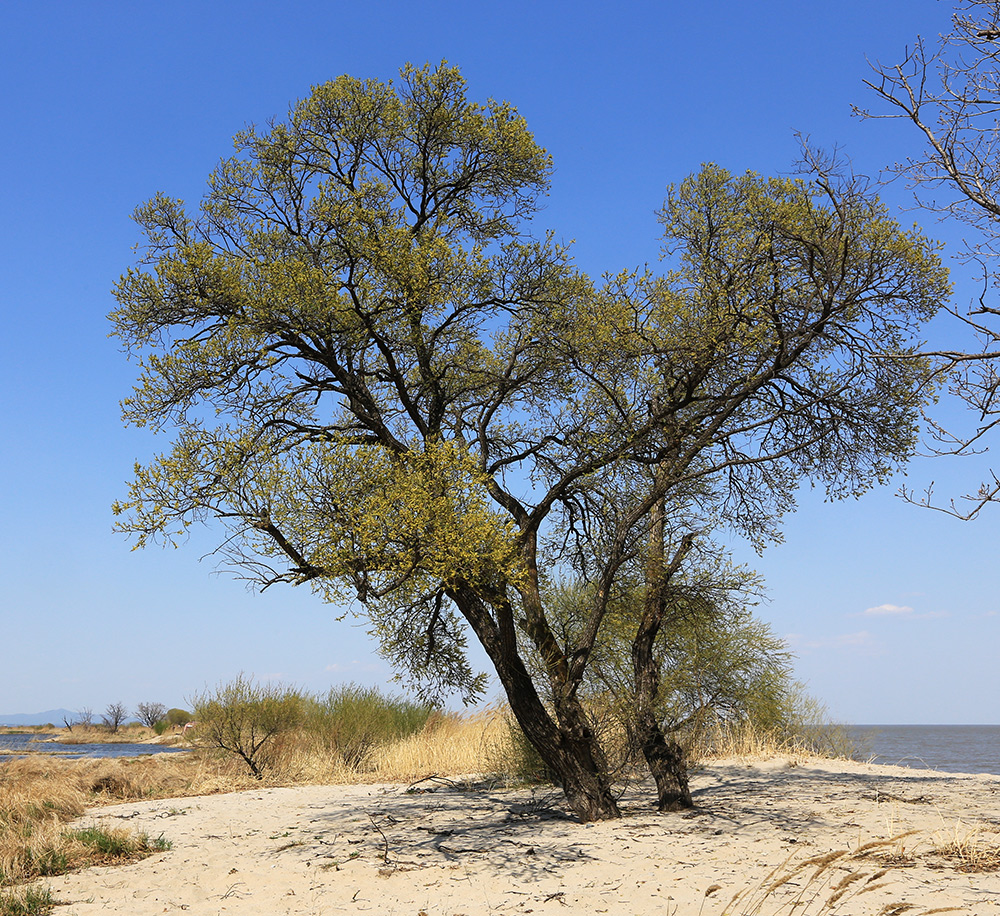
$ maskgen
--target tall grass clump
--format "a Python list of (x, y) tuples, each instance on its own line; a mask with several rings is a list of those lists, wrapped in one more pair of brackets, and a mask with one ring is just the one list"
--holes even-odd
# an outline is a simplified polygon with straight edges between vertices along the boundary
[(304, 724), (305, 729), (330, 753), (337, 755), (344, 766), (353, 769), (363, 768), (374, 749), (399, 741), (424, 729), (435, 710), (432, 706), (418, 703), (396, 696), (385, 696), (375, 689), (351, 684), (331, 689), (324, 697), (311, 698)]
[(57, 903), (47, 888), (30, 885), (10, 890), (0, 890), (0, 916), (43, 916), (51, 911)]

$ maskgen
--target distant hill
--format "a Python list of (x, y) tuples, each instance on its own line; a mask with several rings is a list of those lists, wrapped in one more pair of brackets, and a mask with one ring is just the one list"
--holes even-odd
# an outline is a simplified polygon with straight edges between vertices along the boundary
[(25, 726), (51, 724), (62, 726), (64, 717), (71, 719), (71, 721), (77, 717), (77, 713), (66, 709), (57, 709), (31, 714), (0, 714), (0, 726)]

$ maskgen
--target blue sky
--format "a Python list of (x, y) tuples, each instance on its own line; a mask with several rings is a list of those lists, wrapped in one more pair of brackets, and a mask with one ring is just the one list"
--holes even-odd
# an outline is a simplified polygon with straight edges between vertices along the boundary
[[(244, 671), (318, 690), (347, 680), (383, 684), (391, 677), (358, 622), (344, 621), (305, 591), (248, 592), (240, 582), (213, 573), (210, 532), (177, 549), (136, 551), (112, 531), (110, 504), (123, 494), (133, 464), (167, 443), (121, 425), (117, 402), (128, 394), (134, 371), (107, 335), (111, 285), (130, 263), (138, 234), (128, 214), (157, 190), (195, 202), (211, 169), (243, 125), (281, 115), (312, 86), (341, 74), (390, 79), (403, 63), (447, 60), (463, 69), (473, 98), (504, 98), (516, 105), (556, 163), (552, 190), (535, 228), (575, 242), (576, 261), (591, 274), (656, 261), (658, 209), (666, 188), (711, 159), (735, 171), (789, 172), (796, 155), (796, 129), (824, 147), (837, 144), (868, 174), (916, 149), (917, 138), (900, 123), (852, 119), (851, 104), (874, 104), (863, 85), (868, 58), (894, 62), (917, 33), (932, 36), (947, 26), (949, 4), (935, 0), (841, 0), (836, 4), (806, 4), (799, 0), (595, 3), (230, 2), (150, 4), (5, 1), (0, 7), (0, 176), (0, 406), (4, 423), (0, 468), (0, 713), (156, 701), (180, 706), (193, 692)], [(797, 674), (842, 722), (999, 722), (1000, 668), (994, 661), (1000, 626), (995, 554), (1000, 507), (969, 524), (906, 505), (894, 495), (899, 481), (858, 501), (830, 505), (808, 490), (785, 527), (786, 541), (759, 558), (737, 545), (737, 555), (763, 572), (771, 599), (759, 611), (798, 653)], [(908, 484), (952, 495), (977, 486), (988, 457), (964, 461), (920, 460), (910, 467)], [(948, 243), (957, 242), (955, 229), (906, 212)], [(956, 303), (968, 303), (975, 288), (956, 264)], [(948, 322), (933, 327), (936, 340), (958, 340)], [(905, 189), (896, 184), (885, 192), (893, 206), (906, 202)], [(957, 407), (943, 403), (942, 416), (961, 423)]]

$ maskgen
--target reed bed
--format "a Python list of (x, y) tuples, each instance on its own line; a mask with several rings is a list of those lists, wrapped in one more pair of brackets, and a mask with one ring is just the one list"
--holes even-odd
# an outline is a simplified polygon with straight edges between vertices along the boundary
[(760, 727), (753, 722), (742, 721), (738, 722), (716, 722), (681, 737), (690, 761), (732, 758), (756, 760), (786, 757), (794, 762), (816, 758), (858, 759), (864, 756), (864, 751), (842, 726), (828, 724), (797, 728), (768, 729)]

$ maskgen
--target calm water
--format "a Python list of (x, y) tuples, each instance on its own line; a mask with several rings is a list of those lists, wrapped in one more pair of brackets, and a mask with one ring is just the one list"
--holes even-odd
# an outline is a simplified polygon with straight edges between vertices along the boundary
[(875, 763), (939, 770), (947, 772), (1000, 774), (1000, 726), (956, 725), (868, 725), (850, 727), (851, 734), (860, 740), (862, 748), (861, 757), (872, 756)]
[[(183, 752), (184, 749), (163, 747), (158, 745), (136, 744), (63, 744), (55, 742), (40, 742), (36, 739), (52, 738), (52, 734), (38, 733), (30, 734), (0, 734), (0, 751), (12, 751), (16, 753), (22, 751), (39, 752), (58, 755), (65, 758), (96, 757), (131, 757), (157, 753)], [(2, 754), (0, 760), (7, 755)]]

